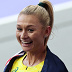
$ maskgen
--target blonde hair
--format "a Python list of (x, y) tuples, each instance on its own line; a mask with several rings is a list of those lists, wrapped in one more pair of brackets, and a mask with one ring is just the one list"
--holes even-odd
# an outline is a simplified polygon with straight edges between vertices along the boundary
[(30, 5), (25, 8), (21, 11), (19, 15), (22, 14), (33, 15), (33, 14), (37, 16), (42, 24), (43, 24), (43, 27), (50, 26), (52, 29), (53, 23), (53, 9), (51, 3), (47, 0), (41, 0), (38, 2), (40, 2), (44, 3), (48, 5), (47, 8), (47, 10), (44, 8), (38, 5)]
[[(53, 8), (51, 4), (48, 0), (40, 0), (39, 2), (40, 4), (40, 2), (46, 4), (47, 5), (45, 9), (44, 7), (37, 5), (30, 5), (25, 8), (21, 11), (19, 15), (23, 14), (32, 15), (36, 15), (39, 19), (39, 20), (43, 26), (43, 28), (46, 28), (46, 26), (50, 26), (52, 30), (53, 24)], [(47, 41), (49, 37), (47, 38), (46, 39), (46, 43)]]

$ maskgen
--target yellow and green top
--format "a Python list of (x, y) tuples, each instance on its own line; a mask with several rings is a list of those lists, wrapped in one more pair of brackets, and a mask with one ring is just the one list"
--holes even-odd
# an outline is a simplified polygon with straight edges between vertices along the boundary
[(23, 59), (25, 58), (26, 54), (25, 55), (15, 60), (12, 67), (11, 72), (41, 72), (43, 65), (44, 65), (44, 61), (43, 61), (37, 65), (35, 66), (27, 67), (27, 66), (23, 64)]

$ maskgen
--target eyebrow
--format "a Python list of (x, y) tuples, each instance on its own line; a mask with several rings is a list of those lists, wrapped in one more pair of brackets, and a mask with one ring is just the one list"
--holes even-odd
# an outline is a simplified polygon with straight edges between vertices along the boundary
[(35, 25), (34, 25), (29, 25), (26, 27), (33, 27), (31, 26), (36, 27)]
[[(34, 25), (29, 25), (26, 27), (33, 27), (31, 26), (36, 27), (35, 25)], [(20, 26), (18, 23), (17, 26)]]

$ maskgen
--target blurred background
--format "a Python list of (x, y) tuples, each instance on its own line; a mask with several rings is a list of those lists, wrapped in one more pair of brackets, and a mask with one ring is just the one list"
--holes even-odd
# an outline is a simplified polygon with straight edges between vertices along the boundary
[[(48, 0), (52, 3), (54, 11), (54, 24), (53, 29), (51, 35), (47, 44), (52, 52), (55, 54), (63, 61), (67, 68), (69, 72), (72, 72), (72, 0)], [(22, 49), (19, 43), (17, 42), (15, 32), (16, 34), (16, 28), (17, 18), (20, 11), (25, 7), (29, 5), (37, 5), (39, 1), (40, 0), (1, 0), (0, 3), (0, 72), (3, 72), (5, 65), (6, 61), (16, 53)]]

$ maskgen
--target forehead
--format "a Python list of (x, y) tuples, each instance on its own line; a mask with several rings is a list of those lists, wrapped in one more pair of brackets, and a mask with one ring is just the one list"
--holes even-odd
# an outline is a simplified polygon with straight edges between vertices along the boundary
[(39, 20), (37, 16), (31, 15), (26, 15), (22, 14), (18, 16), (18, 18), (17, 22), (39, 22)]
[(19, 14), (17, 21), (17, 25), (27, 25), (34, 26), (32, 25), (37, 26), (42, 26), (42, 25), (39, 20), (37, 16), (33, 15), (27, 15), (21, 14), (20, 16)]

